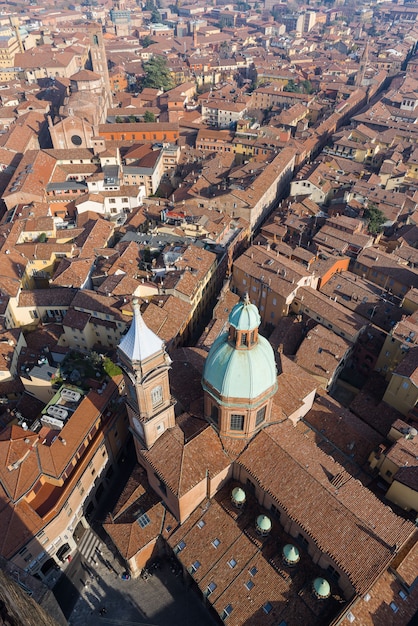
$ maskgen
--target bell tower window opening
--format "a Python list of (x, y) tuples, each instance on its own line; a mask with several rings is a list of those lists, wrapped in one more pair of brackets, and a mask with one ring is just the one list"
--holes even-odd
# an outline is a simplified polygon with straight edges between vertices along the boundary
[(241, 336), (241, 345), (245, 346), (248, 345), (248, 337), (247, 333), (242, 333)]
[(152, 407), (155, 408), (159, 406), (159, 405), (163, 403), (163, 397), (162, 386), (160, 385), (151, 390), (151, 397)]

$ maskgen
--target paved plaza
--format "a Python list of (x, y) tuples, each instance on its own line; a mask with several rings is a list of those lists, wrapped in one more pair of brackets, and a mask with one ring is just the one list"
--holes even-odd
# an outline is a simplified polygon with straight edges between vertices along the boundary
[(68, 566), (55, 590), (67, 617), (69, 626), (95, 626), (99, 624), (121, 626), (214, 626), (215, 622), (208, 614), (196, 594), (187, 588), (181, 577), (174, 574), (169, 563), (163, 561), (159, 569), (152, 570), (152, 576), (146, 580), (142, 578), (123, 580), (121, 576), (124, 570), (123, 566), (104, 543), (92, 532), (88, 531), (80, 542), (78, 554)]

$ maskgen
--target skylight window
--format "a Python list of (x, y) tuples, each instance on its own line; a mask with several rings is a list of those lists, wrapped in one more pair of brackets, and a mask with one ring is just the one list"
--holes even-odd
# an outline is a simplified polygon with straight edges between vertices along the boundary
[(197, 526), (201, 529), (205, 526), (205, 522), (204, 520), (200, 520), (197, 522)]
[(231, 558), (228, 562), (229, 567), (234, 569), (237, 564), (236, 560), (233, 558)]
[(149, 517), (145, 512), (137, 517), (137, 522), (141, 528), (144, 528), (151, 523), (151, 521)]
[(206, 591), (206, 595), (208, 596), (212, 593), (214, 592), (217, 587), (216, 583), (212, 581), (211, 581), (208, 586)]
[(253, 576), (259, 571), (257, 569), (254, 565), (249, 571), (250, 575)]
[(186, 545), (186, 544), (183, 540), (181, 541), (180, 541), (176, 547), (175, 552), (177, 553), (185, 549)]
[(263, 605), (263, 611), (267, 614), (268, 614), (272, 611), (273, 607), (271, 603), (269, 602), (267, 602), (267, 603)]
[(220, 544), (220, 540), (217, 538), (215, 538), (212, 542), (213, 547), (217, 548)]
[(229, 604), (224, 608), (223, 613), (221, 618), (224, 620), (230, 615), (233, 609), (233, 608), (231, 604)]
[(399, 609), (399, 607), (394, 603), (396, 602), (391, 602), (390, 605), (390, 607), (394, 613), (397, 613)]
[(250, 591), (255, 585), (253, 581), (252, 580), (249, 580), (245, 583), (245, 587)]
[(192, 575), (200, 568), (201, 564), (197, 559), (191, 566), (189, 571)]

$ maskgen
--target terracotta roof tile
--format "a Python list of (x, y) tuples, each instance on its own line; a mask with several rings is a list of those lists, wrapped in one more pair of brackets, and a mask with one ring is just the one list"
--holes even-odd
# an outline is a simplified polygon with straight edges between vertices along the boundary
[[(393, 559), (396, 544), (403, 544), (413, 532), (413, 524), (401, 519), (379, 501), (337, 463), (316, 447), (315, 443), (304, 437), (287, 422), (265, 428), (257, 435), (237, 460), (257, 481), (263, 490), (272, 495), (279, 505), (312, 539), (321, 551), (329, 554), (347, 575), (358, 593), (365, 592), (378, 574)], [(283, 481), (276, 471), (277, 466), (287, 467), (287, 480)], [(275, 464), (266, 464), (263, 459), (275, 457)], [(333, 521), (332, 526), (327, 522), (331, 516)], [(309, 518), (305, 517), (307, 508), (310, 512)], [(338, 483), (332, 482), (339, 476)]]
[[(230, 460), (223, 451), (218, 437), (206, 421), (184, 415), (182, 420), (177, 420), (176, 426), (163, 434), (155, 443), (151, 449), (143, 452), (144, 456), (175, 495), (180, 497), (189, 491), (192, 487), (196, 485), (207, 475), (212, 479), (229, 465)], [(190, 433), (190, 426), (194, 431), (194, 435), (187, 438), (184, 431), (186, 427)]]

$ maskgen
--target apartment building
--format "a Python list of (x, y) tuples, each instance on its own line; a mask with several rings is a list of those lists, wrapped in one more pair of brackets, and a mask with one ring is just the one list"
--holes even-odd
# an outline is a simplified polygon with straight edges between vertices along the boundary
[(393, 424), (388, 434), (389, 445), (383, 444), (369, 455), (369, 463), (372, 470), (378, 471), (379, 475), (387, 484), (386, 498), (406, 511), (416, 511), (418, 504), (418, 492), (416, 480), (418, 449), (418, 439), (416, 429), (398, 418)]
[(409, 353), (410, 349), (415, 350), (418, 345), (418, 315), (416, 311), (411, 316), (403, 317), (400, 321), (396, 323), (386, 337), (384, 344), (381, 350), (375, 366), (376, 371), (381, 372), (384, 377), (389, 381), (393, 372), (405, 357)]
[(309, 287), (301, 287), (296, 294), (291, 307), (292, 312), (303, 315), (323, 325), (331, 330), (336, 334), (354, 344), (367, 325), (367, 321), (357, 314), (348, 310), (342, 305), (308, 286)]
[(202, 102), (202, 119), (210, 126), (216, 127), (220, 129), (230, 129), (234, 127), (238, 121), (243, 118), (247, 110), (247, 102), (231, 101), (213, 98)]
[(3, 431), (0, 444), (0, 491), (3, 507), (0, 549), (1, 555), (16, 566), (45, 581), (48, 577), (76, 548), (82, 527), (88, 527), (87, 519), (99, 502), (123, 449), (128, 432), (123, 407), (116, 402), (123, 387), (123, 380), (121, 376), (112, 379), (105, 379), (98, 391), (86, 392), (72, 385), (65, 385), (59, 388), (38, 419), (32, 424), (22, 420), (20, 424), (11, 424)]
[(289, 313), (290, 307), (300, 287), (304, 285), (311, 285), (315, 290), (318, 280), (312, 271), (300, 264), (263, 247), (253, 245), (234, 262), (232, 276), (232, 289), (240, 295), (248, 294), (252, 302), (257, 304), (261, 317), (263, 325), (269, 324), (276, 325), (279, 319)]
[(403, 265), (395, 255), (387, 253), (378, 248), (369, 247), (361, 252), (358, 256), (353, 268), (353, 272), (358, 275), (363, 276), (380, 287), (385, 294), (395, 296), (399, 298), (403, 298), (411, 286), (417, 285), (418, 275), (418, 271), (414, 268)]

